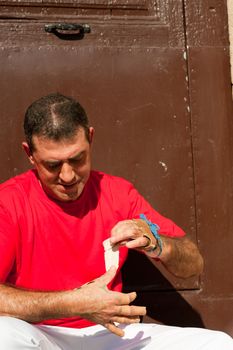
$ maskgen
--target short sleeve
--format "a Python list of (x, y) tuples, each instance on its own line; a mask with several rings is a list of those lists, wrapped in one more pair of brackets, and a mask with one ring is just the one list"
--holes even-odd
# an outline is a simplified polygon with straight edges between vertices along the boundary
[(171, 220), (165, 217), (160, 214), (154, 209), (152, 207), (138, 192), (133, 186), (130, 189), (129, 194), (129, 198), (131, 205), (131, 209), (130, 216), (133, 218), (139, 218), (139, 214), (144, 214), (147, 218), (149, 220), (159, 226), (159, 234), (160, 234), (172, 237), (181, 237), (185, 235), (185, 232)]

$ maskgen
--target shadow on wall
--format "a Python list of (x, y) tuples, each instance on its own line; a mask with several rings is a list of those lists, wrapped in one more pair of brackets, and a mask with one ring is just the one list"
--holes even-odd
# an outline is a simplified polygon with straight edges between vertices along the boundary
[(127, 261), (122, 269), (124, 292), (137, 291), (137, 298), (135, 304), (142, 305), (147, 307), (147, 316), (143, 318), (143, 322), (154, 322), (169, 325), (185, 327), (200, 327), (205, 328), (205, 326), (200, 315), (179, 293), (167, 279), (163, 276), (161, 272), (154, 267), (145, 256), (134, 251), (130, 251)]

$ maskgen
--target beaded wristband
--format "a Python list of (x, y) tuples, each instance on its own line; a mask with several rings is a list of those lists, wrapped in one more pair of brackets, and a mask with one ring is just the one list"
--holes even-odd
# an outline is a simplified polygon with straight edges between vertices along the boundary
[(140, 219), (144, 220), (148, 225), (151, 231), (157, 242), (157, 244), (155, 248), (153, 250), (157, 249), (158, 246), (160, 251), (157, 256), (160, 256), (162, 252), (163, 247), (162, 246), (162, 242), (161, 238), (158, 233), (157, 231), (161, 228), (157, 225), (148, 220), (144, 214), (140, 214)]

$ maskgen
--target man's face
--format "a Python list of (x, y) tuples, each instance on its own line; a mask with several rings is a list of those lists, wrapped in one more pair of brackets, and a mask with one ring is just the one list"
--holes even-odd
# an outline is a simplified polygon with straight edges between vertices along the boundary
[(89, 129), (91, 143), (88, 142), (84, 129), (80, 128), (74, 137), (58, 141), (54, 141), (40, 136), (33, 136), (33, 143), (35, 151), (31, 154), (30, 154), (26, 143), (22, 144), (27, 153), (30, 161), (36, 169), (42, 186), (46, 193), (51, 197), (64, 202), (76, 200), (80, 196), (89, 177), (91, 168), (91, 144), (93, 133), (93, 128)]

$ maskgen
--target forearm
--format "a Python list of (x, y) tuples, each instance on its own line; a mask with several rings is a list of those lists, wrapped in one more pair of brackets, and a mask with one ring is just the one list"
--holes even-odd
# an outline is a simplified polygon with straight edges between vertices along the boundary
[(25, 290), (2, 284), (0, 287), (0, 315), (15, 317), (31, 323), (35, 323), (49, 319), (66, 318), (79, 316), (88, 320), (94, 323), (101, 324), (116, 335), (123, 336), (124, 332), (114, 324), (114, 322), (128, 324), (140, 322), (140, 316), (146, 315), (146, 308), (141, 306), (129, 305), (136, 299), (136, 292), (128, 293), (122, 293), (110, 290), (106, 287), (115, 276), (117, 271), (113, 266), (104, 274), (98, 278), (85, 284), (79, 288), (67, 291), (55, 292), (41, 292)]
[(79, 306), (73, 307), (72, 298), (72, 291), (52, 292), (35, 292), (17, 288), (2, 284), (0, 287), (0, 315), (9, 316), (19, 318), (24, 320), (28, 322), (39, 322), (48, 319), (67, 317), (71, 317), (77, 315)]
[(124, 245), (130, 249), (136, 249), (144, 252), (152, 261), (156, 265), (159, 259), (166, 268), (175, 276), (183, 278), (187, 278), (201, 273), (203, 269), (203, 259), (197, 247), (187, 236), (178, 238), (174, 237), (168, 237), (163, 235), (159, 235), (159, 233), (152, 232), (154, 224), (145, 219), (135, 219), (131, 220), (126, 220), (118, 222), (111, 231), (111, 243), (113, 246), (119, 244)]
[[(203, 259), (196, 245), (192, 241), (185, 237), (183, 238), (171, 238), (163, 236), (160, 236), (162, 240), (162, 247), (163, 247), (161, 255), (160, 254), (159, 259), (169, 272), (178, 277), (185, 278), (192, 277), (190, 276), (198, 275), (202, 272), (204, 263), (203, 264)], [(156, 251), (152, 254), (147, 254), (151, 258), (156, 258)], [(156, 264), (156, 259), (151, 260)]]

